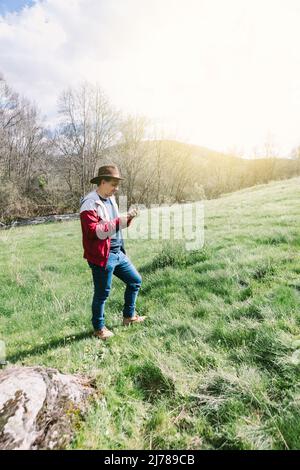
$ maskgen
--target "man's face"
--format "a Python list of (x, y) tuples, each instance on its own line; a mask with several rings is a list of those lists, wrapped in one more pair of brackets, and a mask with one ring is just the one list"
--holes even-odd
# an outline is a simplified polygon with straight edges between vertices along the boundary
[(113, 195), (118, 191), (119, 181), (113, 179), (109, 181), (102, 180), (100, 185), (99, 188), (102, 194), (106, 196), (107, 197), (109, 197)]

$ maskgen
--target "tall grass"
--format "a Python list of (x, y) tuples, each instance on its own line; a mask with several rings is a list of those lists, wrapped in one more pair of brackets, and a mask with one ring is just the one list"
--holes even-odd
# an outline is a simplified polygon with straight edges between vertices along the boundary
[(75, 222), (20, 228), (0, 232), (1, 285), (0, 289), (1, 337), (6, 343), (8, 359), (11, 363), (29, 365), (40, 364), (57, 368), (64, 372), (87, 374), (94, 379), (98, 394), (86, 417), (78, 426), (71, 448), (96, 449), (300, 449), (300, 402), (299, 383), (300, 361), (300, 236), (299, 177), (237, 192), (205, 203), (205, 247), (198, 252), (187, 252), (180, 243), (141, 240), (137, 242), (127, 240), (127, 252), (142, 274), (143, 284), (137, 304), (138, 313), (148, 315), (147, 323), (124, 329), (120, 324), (124, 287), (118, 279), (114, 279), (113, 288), (106, 307), (107, 326), (116, 334), (110, 341), (102, 342), (91, 337), (91, 311), (92, 282), (90, 270), (82, 257), (80, 225)]

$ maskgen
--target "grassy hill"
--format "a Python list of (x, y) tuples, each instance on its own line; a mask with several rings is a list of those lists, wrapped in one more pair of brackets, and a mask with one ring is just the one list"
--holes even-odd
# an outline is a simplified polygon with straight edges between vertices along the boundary
[(108, 342), (100, 342), (90, 336), (90, 307), (92, 292), (91, 272), (82, 257), (80, 225), (78, 221), (12, 229), (0, 232), (0, 293), (1, 337), (6, 343), (8, 359), (11, 363), (54, 366), (64, 372), (87, 374), (93, 377), (98, 391), (98, 398), (84, 421), (78, 420), (73, 448), (96, 449), (300, 449), (300, 394), (299, 383), (300, 361), (300, 177), (247, 189), (205, 202), (205, 246), (198, 252), (184, 252), (180, 244), (153, 240), (127, 241), (127, 252), (142, 274), (143, 284), (137, 307), (139, 313), (148, 315), (148, 323), (124, 329), (121, 325), (121, 312), (124, 287), (116, 278), (106, 307), (107, 325), (117, 335)]
[[(273, 157), (266, 157), (246, 159), (233, 154), (214, 151), (205, 147), (172, 140), (146, 140), (141, 142), (138, 151), (134, 148), (130, 150), (118, 145), (110, 147), (106, 154), (107, 161), (114, 161), (117, 157), (117, 162), (125, 177), (124, 186), (126, 188), (126, 178), (132, 179), (132, 169), (135, 168), (135, 188), (141, 187), (143, 196), (141, 200), (138, 191), (135, 195), (138, 201), (146, 202), (144, 182), (150, 174), (155, 174), (153, 182), (157, 178), (158, 166), (164, 175), (162, 184), (165, 190), (164, 195), (171, 201), (196, 200), (201, 198), (214, 199), (226, 192), (231, 192), (256, 185), (300, 176), (300, 159)], [(179, 185), (178, 195), (172, 191), (168, 194), (169, 189), (174, 187), (174, 181), (179, 183), (182, 179), (184, 188)], [(135, 152), (141, 157), (140, 164), (132, 165), (133, 154), (137, 163), (138, 159)], [(151, 186), (152, 198), (156, 195), (157, 188), (155, 184)], [(201, 193), (195, 192), (195, 186), (203, 188)], [(103, 160), (99, 160), (98, 165), (102, 164)]]

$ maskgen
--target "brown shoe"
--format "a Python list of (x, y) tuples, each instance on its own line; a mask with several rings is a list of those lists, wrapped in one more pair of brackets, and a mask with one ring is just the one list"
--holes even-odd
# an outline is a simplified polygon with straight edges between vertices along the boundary
[(103, 340), (105, 340), (115, 335), (114, 334), (114, 333), (109, 330), (105, 327), (103, 327), (103, 328), (99, 330), (95, 330), (93, 334), (93, 336), (94, 336)]
[(144, 322), (144, 320), (148, 317), (144, 316), (140, 316), (136, 314), (132, 317), (123, 317), (123, 326), (127, 326), (135, 323), (139, 323)]

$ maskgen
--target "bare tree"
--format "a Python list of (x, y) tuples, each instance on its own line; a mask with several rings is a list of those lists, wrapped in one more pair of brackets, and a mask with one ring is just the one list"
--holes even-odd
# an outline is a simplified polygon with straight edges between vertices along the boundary
[(129, 115), (120, 122), (120, 135), (118, 144), (115, 149), (115, 159), (122, 169), (125, 179), (123, 186), (126, 192), (129, 206), (133, 203), (137, 203), (142, 202), (139, 193), (141, 194), (141, 184), (144, 183), (144, 188), (142, 192), (145, 192), (145, 184), (148, 180), (149, 174), (147, 171), (148, 167), (147, 162), (147, 147), (144, 143), (146, 136), (148, 120), (143, 117)]
[(96, 165), (103, 156), (105, 152), (115, 141), (118, 129), (118, 114), (113, 108), (104, 93), (99, 86), (95, 86), (85, 82), (75, 89), (69, 89), (63, 92), (59, 99), (59, 111), (61, 118), (60, 126), (55, 139), (56, 145), (59, 151), (65, 157), (65, 166), (67, 170), (69, 187), (73, 186), (72, 180), (79, 183), (78, 188), (81, 193), (84, 194), (91, 178), (94, 174)]
[(0, 148), (1, 170), (2, 174), (10, 180), (22, 180), (23, 188), (28, 189), (30, 180), (37, 168), (36, 163), (45, 154), (45, 131), (38, 113), (34, 105), (24, 98), (22, 98), (10, 88), (2, 77), (0, 77)]
[(264, 147), (264, 153), (266, 160), (266, 175), (267, 181), (271, 179), (271, 180), (275, 177), (276, 169), (276, 164), (279, 157), (279, 152), (275, 143), (274, 137), (269, 131), (268, 133), (265, 140)]
[(291, 158), (295, 161), (296, 165), (296, 172), (299, 176), (300, 172), (300, 146), (294, 148), (291, 153)]

